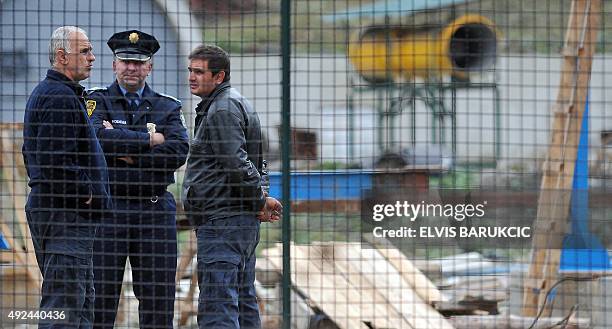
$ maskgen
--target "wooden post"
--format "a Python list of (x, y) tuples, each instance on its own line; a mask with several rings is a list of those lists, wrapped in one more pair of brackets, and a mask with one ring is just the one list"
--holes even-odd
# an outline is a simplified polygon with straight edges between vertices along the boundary
[(553, 107), (554, 120), (548, 154), (544, 167), (532, 245), (532, 258), (527, 278), (524, 285), (523, 316), (535, 316), (540, 308), (545, 307), (544, 316), (551, 316), (550, 301), (544, 300), (545, 295), (557, 279), (563, 237), (566, 233), (576, 157), (582, 121), (588, 90), (593, 56), (595, 49), (600, 18), (601, 0), (573, 0), (564, 45), (562, 52), (563, 60), (559, 91), (556, 103)]
[[(197, 279), (197, 268), (192, 268), (191, 279), (187, 295), (181, 299), (177, 299), (177, 305), (179, 308), (179, 326), (185, 326), (190, 316), (197, 315), (197, 307), (195, 307), (193, 301), (196, 288), (198, 284)], [(181, 278), (185, 276), (187, 269), (192, 262), (197, 253), (197, 240), (195, 234), (195, 232), (190, 230), (187, 245), (181, 252), (181, 254), (176, 274), (176, 285), (180, 283)]]

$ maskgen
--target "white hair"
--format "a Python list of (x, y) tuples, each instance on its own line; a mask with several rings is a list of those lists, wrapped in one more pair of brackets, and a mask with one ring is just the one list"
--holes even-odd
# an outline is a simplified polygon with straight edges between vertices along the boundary
[(70, 45), (70, 38), (73, 33), (81, 33), (86, 36), (86, 32), (82, 29), (75, 26), (63, 26), (58, 28), (52, 33), (51, 38), (49, 44), (49, 59), (52, 66), (54, 65), (56, 52), (59, 49), (63, 49), (67, 52), (71, 52)]

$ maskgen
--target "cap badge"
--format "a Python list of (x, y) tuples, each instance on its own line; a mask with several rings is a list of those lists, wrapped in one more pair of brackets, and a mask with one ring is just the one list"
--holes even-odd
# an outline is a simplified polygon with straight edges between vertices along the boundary
[(132, 32), (129, 36), (128, 38), (131, 43), (134, 44), (138, 42), (139, 38), (139, 37), (138, 33), (134, 32)]

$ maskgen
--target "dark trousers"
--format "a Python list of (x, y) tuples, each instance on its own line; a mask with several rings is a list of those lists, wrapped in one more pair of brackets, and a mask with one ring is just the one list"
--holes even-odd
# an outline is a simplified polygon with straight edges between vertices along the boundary
[(92, 255), (93, 243), (96, 232), (96, 224), (75, 212), (57, 211), (37, 211), (27, 210), (26, 214), (32, 238), (38, 264), (43, 277), (41, 295), (40, 310), (45, 314), (60, 314), (64, 319), (40, 319), (38, 328), (91, 328), (93, 320), (93, 310), (94, 296)]
[(176, 220), (176, 206), (173, 196), (168, 192), (155, 202), (148, 200), (131, 200), (118, 198), (113, 200), (116, 210), (115, 215), (102, 222), (94, 247), (94, 267), (96, 296), (94, 328), (113, 328), (117, 312), (126, 261), (129, 256), (132, 271), (134, 292), (139, 302), (139, 328), (172, 328), (174, 315), (175, 281), (177, 259)]
[(198, 324), (200, 329), (219, 328), (261, 328), (259, 313), (254, 284), (255, 276), (255, 249), (259, 241), (259, 222), (253, 215), (243, 215), (209, 221), (199, 226), (196, 231), (198, 252), (198, 280), (200, 290), (198, 312)]

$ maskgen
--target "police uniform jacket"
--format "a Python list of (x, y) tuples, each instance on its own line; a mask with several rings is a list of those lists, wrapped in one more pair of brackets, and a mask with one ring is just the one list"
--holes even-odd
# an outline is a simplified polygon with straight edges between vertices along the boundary
[[(90, 90), (88, 97), (88, 109), (92, 111), (91, 118), (106, 157), (108, 163), (111, 188), (113, 196), (144, 197), (146, 198), (163, 195), (168, 185), (174, 183), (174, 171), (185, 163), (189, 148), (187, 132), (183, 122), (181, 111), (181, 102), (174, 98), (155, 92), (146, 84), (137, 110), (130, 114), (128, 101), (124, 96), (116, 81), (107, 88), (99, 88)], [(155, 123), (155, 131), (164, 135), (165, 139), (164, 143), (151, 148), (149, 142), (150, 138), (147, 128), (147, 123)], [(135, 164), (130, 164), (118, 159), (122, 157), (131, 157)], [(103, 120), (110, 122), (115, 129), (104, 129)]]
[[(24, 120), (24, 142), (22, 150), (31, 188), (26, 207), (30, 210), (77, 210), (99, 215), (101, 210), (112, 208), (108, 180), (107, 164), (94, 130), (88, 118), (83, 98), (84, 92), (83, 87), (56, 70), (48, 70), (46, 78), (36, 86), (27, 102)], [(84, 203), (92, 196), (92, 201), (88, 206)]]
[(259, 118), (248, 100), (226, 82), (218, 86), (210, 95), (197, 105), (194, 137), (192, 141), (183, 187), (184, 209), (197, 216), (190, 216), (191, 225), (197, 226), (205, 221), (245, 214), (253, 214), (263, 208), (265, 201), (263, 190), (267, 182), (262, 149), (262, 135)]

